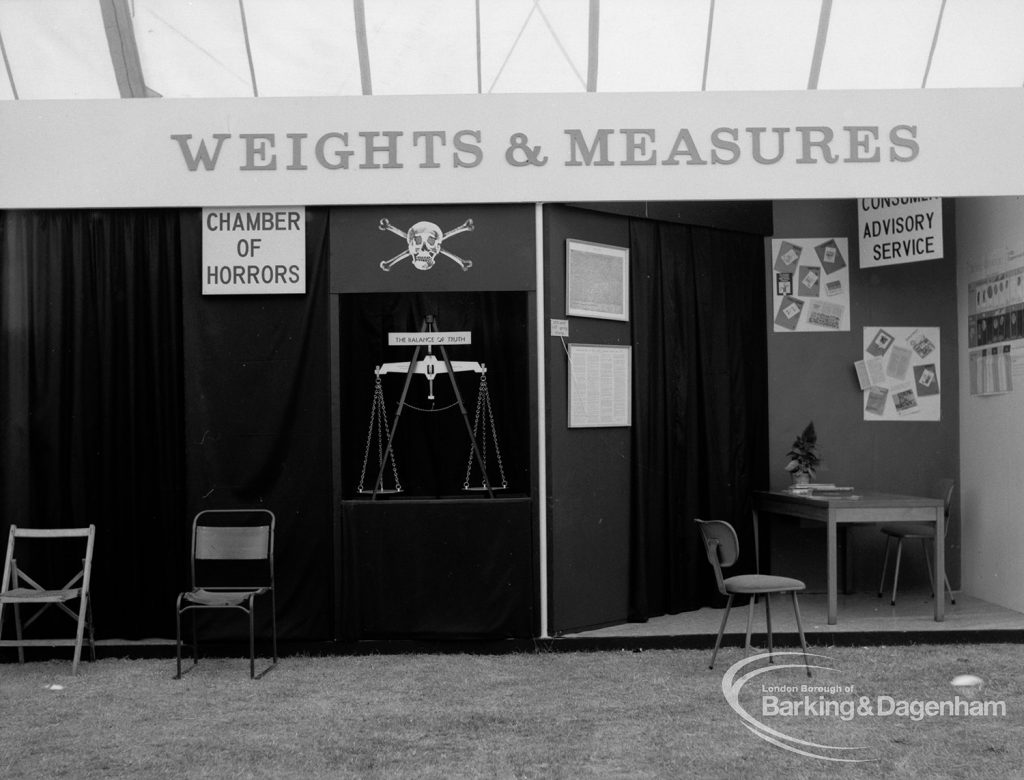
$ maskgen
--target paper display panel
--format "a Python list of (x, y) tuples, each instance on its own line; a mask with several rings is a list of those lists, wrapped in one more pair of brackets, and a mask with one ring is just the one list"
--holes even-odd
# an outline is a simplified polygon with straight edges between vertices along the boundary
[(850, 331), (850, 304), (848, 242), (846, 238), (789, 238), (772, 240), (769, 261), (772, 277), (773, 303), (773, 328), (775, 333), (796, 332), (827, 332)]
[(863, 396), (864, 419), (875, 421), (895, 420), (918, 421), (939, 421), (941, 416), (940, 344), (940, 329), (936, 327), (887, 327), (870, 326), (863, 329), (863, 356), (855, 365)]
[(568, 350), (569, 372), (568, 426), (572, 428), (587, 427), (627, 427), (631, 425), (631, 346), (570, 344)]
[(571, 239), (566, 239), (566, 315), (625, 321), (629, 320), (629, 249)]
[(967, 313), (968, 357), (971, 395), (990, 395), (1013, 392), (1015, 378), (1019, 381), (1024, 375), (1024, 275), (1021, 253), (983, 263), (968, 263)]

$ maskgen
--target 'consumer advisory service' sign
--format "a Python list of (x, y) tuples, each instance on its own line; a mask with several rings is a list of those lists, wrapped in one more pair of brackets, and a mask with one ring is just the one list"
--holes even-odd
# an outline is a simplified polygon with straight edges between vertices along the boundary
[(202, 215), (202, 291), (204, 295), (229, 294), (239, 295), (305, 293), (305, 207), (261, 208), (205, 208)]
[(858, 221), (860, 244), (860, 268), (867, 268), (936, 259), (943, 255), (942, 199), (933, 197), (925, 198), (863, 198), (858, 201)]

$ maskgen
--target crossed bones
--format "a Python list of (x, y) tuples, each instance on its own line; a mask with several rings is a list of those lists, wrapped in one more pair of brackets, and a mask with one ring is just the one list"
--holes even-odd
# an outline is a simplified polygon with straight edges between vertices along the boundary
[(443, 248), (442, 242), (452, 236), (474, 230), (473, 219), (468, 219), (461, 225), (443, 234), (438, 226), (430, 222), (417, 222), (407, 232), (394, 227), (386, 218), (379, 221), (379, 230), (389, 231), (405, 239), (408, 245), (407, 249), (389, 260), (381, 261), (380, 268), (384, 271), (390, 271), (392, 267), (402, 260), (408, 257), (412, 258), (414, 266), (420, 270), (428, 270), (433, 266), (437, 253), (443, 254), (457, 263), (463, 271), (467, 271), (473, 265), (472, 261), (463, 259)]

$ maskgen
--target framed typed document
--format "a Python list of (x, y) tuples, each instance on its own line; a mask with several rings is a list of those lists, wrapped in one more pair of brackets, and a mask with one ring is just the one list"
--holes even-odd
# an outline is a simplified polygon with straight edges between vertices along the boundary
[(625, 321), (629, 320), (629, 249), (587, 242), (567, 238), (566, 243), (566, 315)]
[(569, 395), (568, 428), (603, 427), (627, 427), (631, 425), (631, 346), (570, 344), (568, 349), (569, 363)]

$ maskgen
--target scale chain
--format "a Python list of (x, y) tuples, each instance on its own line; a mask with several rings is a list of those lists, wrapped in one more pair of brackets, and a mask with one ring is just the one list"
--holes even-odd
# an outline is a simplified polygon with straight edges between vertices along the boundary
[[(489, 395), (486, 374), (481, 376), (472, 434), (474, 439), (479, 441), (478, 434), (480, 430), (481, 413), (486, 408), (487, 416), (501, 479), (501, 488), (507, 488), (507, 480), (505, 476)], [(482, 482), (487, 485), (487, 431), (485, 426), (483, 439), (480, 444), (481, 466), (483, 470)], [(465, 490), (470, 490), (470, 481), (473, 459), (473, 451), (471, 446), (463, 488)]]
[[(378, 461), (379, 465), (383, 463), (384, 453), (383, 445), (386, 432), (389, 431), (388, 421), (381, 380), (378, 373), (375, 382), (374, 397), (372, 405), (367, 437), (361, 474), (357, 489), (360, 493), (365, 492), (365, 479), (370, 450), (376, 427)], [(392, 451), (390, 457), (395, 487), (396, 492), (401, 492), (396, 460)], [(378, 487), (374, 484), (374, 491)]]

